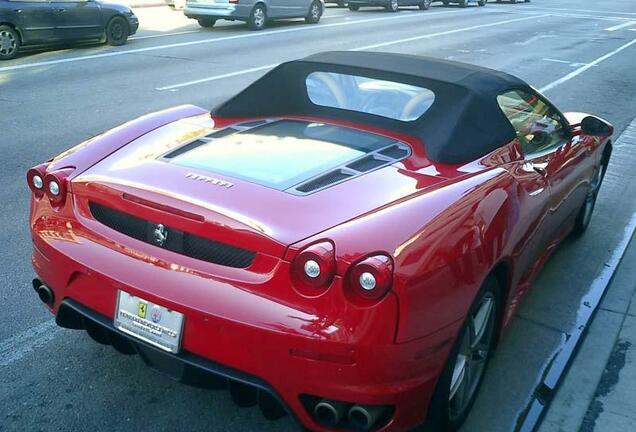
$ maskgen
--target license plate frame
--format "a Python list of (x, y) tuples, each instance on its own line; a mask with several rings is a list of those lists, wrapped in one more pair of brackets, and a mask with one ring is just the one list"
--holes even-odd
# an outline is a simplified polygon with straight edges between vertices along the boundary
[(114, 321), (115, 328), (124, 333), (170, 353), (177, 354), (180, 350), (185, 318), (184, 314), (134, 295), (122, 290), (118, 290)]

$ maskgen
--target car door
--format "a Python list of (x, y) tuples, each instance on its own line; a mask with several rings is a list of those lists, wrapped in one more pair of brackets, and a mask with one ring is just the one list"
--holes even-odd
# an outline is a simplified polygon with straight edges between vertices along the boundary
[(56, 33), (59, 39), (69, 40), (76, 39), (93, 39), (102, 37), (104, 31), (101, 16), (101, 9), (98, 2), (91, 0), (55, 0), (50, 3), (56, 16)]
[[(590, 137), (572, 136), (571, 129), (565, 118), (557, 109), (538, 93), (525, 90), (516, 90), (500, 96), (500, 105), (506, 96), (509, 102), (515, 98), (516, 102), (509, 104), (506, 111), (517, 132), (526, 163), (530, 164), (542, 176), (549, 186), (550, 191), (549, 204), (543, 225), (543, 243), (547, 245), (561, 238), (574, 220), (585, 199), (589, 181), (595, 168), (595, 161), (591, 154), (594, 148), (594, 143), (589, 143)], [(513, 114), (510, 105), (516, 104), (522, 109)]]
[(15, 23), (22, 34), (24, 44), (41, 43), (55, 39), (55, 16), (52, 8), (48, 0), (10, 0), (10, 11), (15, 18)]
[(517, 198), (518, 205), (517, 216), (520, 222), (516, 224), (522, 232), (516, 233), (519, 240), (518, 261), (525, 274), (537, 266), (538, 261), (543, 255), (550, 242), (553, 223), (552, 214), (552, 196), (551, 171), (555, 169), (553, 158), (557, 150), (564, 142), (558, 128), (548, 129), (542, 127), (545, 118), (544, 107), (537, 96), (522, 90), (513, 90), (498, 96), (498, 103), (516, 131), (520, 149), (523, 159), (512, 165), (511, 172), (520, 186)]
[(268, 17), (274, 19), (279, 18), (294, 17), (305, 16), (309, 9), (310, 0), (267, 0), (268, 8)]

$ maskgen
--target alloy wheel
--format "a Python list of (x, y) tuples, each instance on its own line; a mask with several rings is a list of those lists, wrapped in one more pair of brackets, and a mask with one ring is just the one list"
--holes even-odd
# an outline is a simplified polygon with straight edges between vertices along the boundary
[(254, 10), (254, 20), (253, 20), (255, 27), (260, 28), (264, 26), (265, 22), (265, 13), (263, 9), (259, 7)]
[(482, 298), (478, 306), (469, 316), (467, 325), (461, 340), (452, 375), (448, 397), (449, 417), (453, 421), (460, 419), (470, 405), (483, 375), (492, 345), (492, 340), (495, 327), (495, 316), (496, 302), (493, 293), (487, 292)]
[(8, 57), (13, 55), (17, 48), (18, 44), (14, 35), (14, 34), (7, 30), (2, 30), (0, 33), (0, 55), (4, 57)]
[(312, 19), (317, 21), (320, 17), (320, 7), (319, 3), (315, 2), (313, 3), (312, 4), (310, 13)]
[(603, 164), (597, 171), (594, 177), (591, 181), (584, 205), (584, 211), (582, 219), (582, 224), (585, 228), (589, 225), (595, 205), (598, 194), (604, 174), (605, 167)]

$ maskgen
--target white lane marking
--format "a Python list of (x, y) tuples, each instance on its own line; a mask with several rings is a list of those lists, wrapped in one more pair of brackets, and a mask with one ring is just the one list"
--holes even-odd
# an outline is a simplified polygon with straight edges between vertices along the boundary
[[(490, 27), (521, 21), (548, 16), (549, 14), (532, 16), (479, 25), (441, 32), (428, 34), (371, 45), (350, 49), (350, 51), (357, 51), (387, 46), (417, 40), (437, 37), (461, 32), (470, 31), (481, 28)], [(270, 69), (278, 65), (274, 64), (272, 65), (262, 66), (238, 71), (227, 74), (217, 75), (191, 81), (160, 87), (155, 89), (160, 91), (171, 90), (201, 83), (218, 80), (224, 78), (237, 76), (263, 70)]]
[[(627, 12), (602, 10), (598, 10), (582, 9), (576, 8), (575, 10), (579, 12), (588, 12), (598, 14), (611, 14), (632, 15), (636, 15), (636, 12)], [(555, 8), (543, 7), (527, 6), (524, 8), (528, 10), (547, 11), (560, 11), (558, 10), (567, 11), (572, 11), (572, 8)]]
[(171, 36), (187, 34), (196, 33), (201, 33), (204, 31), (200, 30), (190, 30), (188, 31), (184, 31), (168, 33), (140, 36), (135, 36), (128, 39), (131, 40), (136, 40), (149, 39), (161, 37), (167, 37)]
[(206, 82), (213, 81), (236, 76), (250, 73), (274, 68), (279, 64), (272, 64), (248, 69), (205, 78), (195, 80), (163, 87), (156, 88), (156, 90), (162, 91), (169, 90), (173, 90), (179, 88), (202, 83)]
[(544, 58), (541, 60), (552, 62), (562, 63), (567, 64), (571, 64), (571, 62), (563, 60), (548, 58)]
[(561, 78), (545, 86), (540, 89), (541, 92), (546, 92), (557, 86), (570, 80), (576, 77), (594, 66), (599, 64), (604, 61), (610, 58), (633, 45), (636, 44), (636, 39), (634, 39), (629, 42), (610, 52), (600, 57), (593, 61), (582, 66)]
[(508, 20), (485, 24), (476, 25), (453, 30), (439, 32), (417, 36), (391, 41), (374, 44), (352, 49), (352, 51), (359, 51), (378, 48), (408, 42), (449, 35), (467, 31), (497, 26), (517, 22), (550, 16), (550, 14), (543, 14), (541, 15), (529, 16), (521, 18), (517, 18)]
[(0, 366), (7, 366), (22, 358), (32, 351), (46, 344), (55, 337), (60, 330), (56, 325), (55, 320), (48, 320), (18, 334), (0, 342)]
[[(463, 10), (454, 10), (423, 14), (401, 14), (377, 18), (371, 18), (347, 21), (316, 25), (308, 25), (290, 28), (257, 32), (243, 33), (237, 35), (174, 43), (149, 47), (117, 51), (88, 55), (52, 60), (14, 65), (10, 66), (0, 67), (0, 73), (42, 66), (49, 66), (68, 63), (91, 60), (154, 51), (198, 45), (215, 43), (232, 40), (236, 40), (273, 35), (297, 32), (303, 32), (345, 26), (386, 21), (405, 19), (423, 19), (434, 18), (440, 15), (453, 14), (460, 14), (464, 12)], [(481, 12), (481, 14), (501, 14), (502, 12)]]
[[(542, 60), (552, 62), (567, 64), (572, 67), (578, 67), (588, 65), (588, 63), (577, 62), (573, 62), (564, 60), (548, 58), (542, 58)], [(592, 66), (596, 66), (598, 65), (594, 65)]]
[(609, 31), (611, 32), (628, 27), (635, 25), (636, 25), (636, 21), (630, 21), (621, 24), (606, 28), (605, 31)]

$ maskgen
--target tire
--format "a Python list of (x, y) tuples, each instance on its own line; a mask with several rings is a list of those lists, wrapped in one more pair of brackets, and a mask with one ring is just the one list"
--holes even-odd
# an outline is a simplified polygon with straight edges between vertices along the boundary
[(120, 46), (125, 44), (128, 38), (129, 34), (129, 29), (127, 21), (123, 17), (115, 16), (108, 23), (106, 29), (106, 41), (108, 45), (115, 46)]
[(386, 10), (393, 13), (398, 11), (399, 9), (399, 4), (398, 0), (388, 0), (388, 3), (385, 8), (386, 8)]
[(585, 200), (577, 215), (572, 233), (573, 237), (579, 237), (583, 235), (589, 226), (595, 206), (596, 200), (606, 172), (607, 163), (605, 160), (596, 172), (591, 180), (586, 196)]
[(267, 13), (265, 8), (263, 4), (258, 4), (253, 8), (248, 21), (248, 27), (252, 30), (258, 31), (264, 29), (267, 23)]
[(466, 8), (468, 5), (468, 0), (461, 0), (457, 3), (459, 3), (459, 7), (462, 8)]
[(216, 21), (216, 19), (210, 18), (199, 18), (197, 20), (200, 26), (204, 28), (211, 28), (215, 25)]
[[(446, 432), (457, 431), (468, 415), (477, 395), (491, 354), (495, 344), (498, 328), (500, 312), (500, 287), (495, 275), (489, 275), (486, 279), (475, 299), (468, 313), (467, 318), (449, 355), (437, 385), (428, 409), (429, 414), (427, 420), (431, 426), (431, 430), (437, 430)], [(476, 323), (480, 330), (475, 332)], [(459, 404), (461, 398), (461, 409)]]
[(482, 6), (482, 7), (486, 5), (487, 1), (488, 0), (478, 0), (478, 6)]
[(448, 7), (450, 3), (449, 1), (445, 0), (442, 1), (443, 5), (443, 6)]
[(516, 4), (517, 2), (517, 0), (510, 0), (511, 5), (512, 4)]
[(432, 2), (432, 0), (422, 0), (422, 1), (418, 6), (420, 10), (427, 10), (429, 9)]
[(307, 15), (305, 18), (306, 23), (315, 24), (319, 22), (323, 12), (321, 2), (318, 0), (314, 0), (311, 4)]
[(349, 4), (348, 3), (348, 7), (350, 11), (358, 11), (359, 9), (359, 5)]
[(338, 3), (338, 7), (344, 8), (348, 6), (348, 2), (345, 0), (338, 0), (337, 5)]
[(20, 48), (21, 44), (21, 40), (19, 35), (16, 30), (9, 26), (5, 25), (0, 25), (0, 60), (9, 60), (15, 58)]

